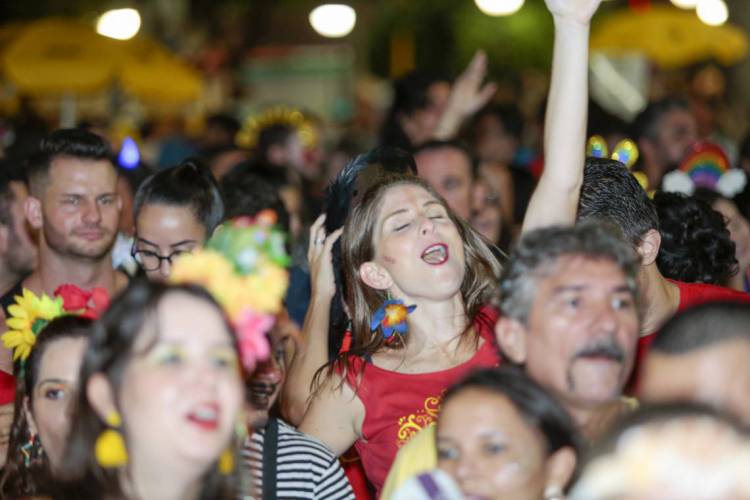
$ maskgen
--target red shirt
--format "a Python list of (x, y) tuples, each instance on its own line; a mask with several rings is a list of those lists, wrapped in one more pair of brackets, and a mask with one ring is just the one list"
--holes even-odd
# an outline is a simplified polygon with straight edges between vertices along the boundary
[[(688, 283), (668, 280), (679, 288), (679, 302), (677, 313), (683, 312), (687, 309), (703, 304), (713, 302), (727, 301), (742, 302), (750, 302), (750, 294), (719, 286), (699, 283)], [(639, 369), (642, 363), (645, 359), (658, 332), (656, 331), (640, 337), (638, 341), (636, 359), (631, 382), (631, 387), (638, 389)]]
[[(353, 387), (365, 408), (365, 415), (362, 427), (362, 438), (355, 443), (355, 447), (360, 456), (367, 477), (379, 494), (398, 449), (419, 431), (437, 419), (443, 394), (446, 389), (463, 378), (476, 368), (485, 368), (497, 366), (501, 360), (494, 344), (494, 327), (498, 314), (486, 306), (480, 311), (473, 325), (484, 341), (471, 359), (462, 364), (443, 371), (415, 374), (406, 374), (382, 369), (359, 358), (352, 358), (347, 382)], [(362, 377), (357, 385), (356, 378), (360, 372)]]

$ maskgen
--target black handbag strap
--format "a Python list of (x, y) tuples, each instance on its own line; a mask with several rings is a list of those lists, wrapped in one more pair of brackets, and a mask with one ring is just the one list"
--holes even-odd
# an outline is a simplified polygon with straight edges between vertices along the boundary
[(270, 418), (266, 427), (263, 444), (262, 484), (263, 488), (262, 500), (276, 500), (277, 472), (278, 431), (279, 427), (277, 418)]

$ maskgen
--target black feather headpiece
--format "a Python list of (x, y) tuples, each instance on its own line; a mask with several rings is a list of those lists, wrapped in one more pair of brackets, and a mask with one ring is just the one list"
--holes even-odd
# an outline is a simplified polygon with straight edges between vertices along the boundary
[[(358, 156), (346, 165), (327, 189), (325, 207), (326, 219), (325, 224), (326, 234), (330, 234), (337, 229), (343, 226), (352, 208), (357, 205), (366, 191), (384, 177), (390, 175), (418, 175), (414, 158), (406, 151), (396, 148), (384, 146)], [(336, 293), (331, 305), (329, 331), (329, 358), (337, 356), (348, 321), (343, 305), (344, 289), (340, 240), (335, 243), (332, 252), (334, 273), (336, 284)]]

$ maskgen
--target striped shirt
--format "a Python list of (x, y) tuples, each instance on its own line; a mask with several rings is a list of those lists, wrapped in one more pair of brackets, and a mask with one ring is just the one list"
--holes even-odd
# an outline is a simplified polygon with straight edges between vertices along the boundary
[[(299, 431), (278, 419), (278, 441), (276, 461), (276, 499), (339, 499), (354, 500), (354, 496), (350, 485), (338, 460), (326, 446), (319, 441)], [(265, 428), (253, 433), (246, 441), (242, 451), (243, 460), (250, 469), (257, 498), (261, 498), (262, 494), (263, 456)]]

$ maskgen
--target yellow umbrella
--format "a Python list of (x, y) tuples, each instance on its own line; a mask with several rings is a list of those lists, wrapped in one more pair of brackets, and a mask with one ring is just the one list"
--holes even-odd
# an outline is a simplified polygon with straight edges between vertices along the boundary
[(144, 100), (172, 104), (186, 102), (198, 98), (202, 91), (201, 75), (168, 51), (165, 47), (144, 35), (139, 36), (129, 41), (114, 40), (97, 34), (91, 26), (73, 19), (50, 18), (30, 23), (24, 27), (0, 28), (0, 44), (3, 38), (12, 38), (3, 52), (0, 61), (5, 75), (22, 93), (34, 95), (64, 95), (87, 94), (106, 89), (117, 79), (125, 92)]
[(107, 87), (114, 78), (125, 47), (123, 43), (99, 35), (87, 25), (70, 19), (50, 18), (35, 22), (20, 30), (17, 36), (9, 42), (2, 55), (2, 66), (6, 77), (24, 93), (37, 95), (90, 93)]
[(121, 85), (126, 92), (147, 101), (166, 102), (171, 104), (186, 102), (197, 99), (202, 94), (202, 78), (198, 72), (169, 52), (165, 47), (150, 39), (144, 37), (132, 41), (119, 69), (119, 77)]
[(617, 53), (640, 52), (664, 68), (675, 68), (712, 58), (726, 65), (735, 63), (746, 55), (748, 50), (748, 40), (746, 34), (738, 27), (727, 24), (720, 26), (709, 26), (700, 21), (694, 12), (667, 6), (654, 6), (645, 11), (621, 10), (605, 18), (593, 28), (591, 40), (591, 49)]

